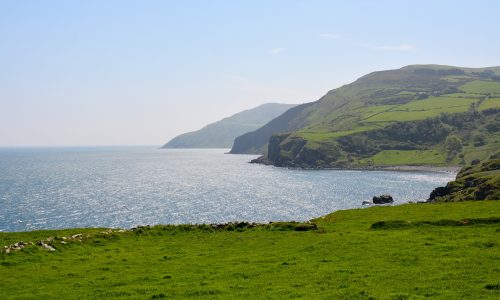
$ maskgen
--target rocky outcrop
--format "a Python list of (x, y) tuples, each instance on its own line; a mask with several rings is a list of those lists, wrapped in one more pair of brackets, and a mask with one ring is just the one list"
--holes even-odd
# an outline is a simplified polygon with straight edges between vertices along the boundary
[(490, 158), (490, 159), (464, 168), (458, 173), (456, 179), (450, 182), (446, 186), (436, 188), (431, 193), (428, 200), (430, 202), (449, 202), (475, 200), (500, 200), (500, 158)]
[(7, 254), (24, 249), (24, 248), (33, 244), (33, 243), (30, 242), (26, 243), (22, 241), (19, 241), (19, 242), (6, 246), (5, 245), (2, 251), (3, 252)]
[(394, 201), (392, 196), (390, 195), (384, 194), (386, 195), (374, 196), (372, 200), (374, 204), (386, 204), (393, 203)]

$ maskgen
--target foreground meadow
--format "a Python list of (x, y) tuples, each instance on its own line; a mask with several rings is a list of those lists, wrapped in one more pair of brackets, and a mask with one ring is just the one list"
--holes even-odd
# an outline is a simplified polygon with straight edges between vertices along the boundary
[[(378, 207), (341, 211), (313, 220), (318, 228), (307, 224), (279, 223), (254, 227), (244, 224), (214, 228), (207, 226), (159, 226), (119, 232), (105, 229), (79, 229), (14, 233), (0, 233), (0, 246), (8, 245), (21, 241), (35, 243), (19, 251), (0, 254), (0, 295), (2, 299), (25, 299), (29, 298), (74, 299), (117, 298), (155, 299), (164, 298), (263, 299), (305, 298), (318, 299), (422, 299), (426, 298), (449, 299), (500, 299), (500, 200), (434, 204), (412, 204), (390, 207)], [(51, 251), (35, 245), (37, 240), (48, 240), (57, 250)]]

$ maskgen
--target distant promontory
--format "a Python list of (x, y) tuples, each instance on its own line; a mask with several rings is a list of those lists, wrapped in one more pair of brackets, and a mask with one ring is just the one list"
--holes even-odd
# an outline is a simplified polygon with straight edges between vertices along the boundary
[(259, 128), (296, 105), (290, 104), (267, 103), (248, 110), (243, 111), (208, 125), (199, 130), (182, 134), (174, 138), (165, 144), (162, 148), (231, 148), (236, 137)]

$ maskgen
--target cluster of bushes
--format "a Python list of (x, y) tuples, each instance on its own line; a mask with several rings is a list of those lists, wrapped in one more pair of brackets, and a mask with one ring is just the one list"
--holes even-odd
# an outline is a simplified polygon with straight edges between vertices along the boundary
[(478, 72), (473, 72), (472, 74), (480, 78), (481, 79), (490, 79), (496, 81), (500, 81), (500, 76), (496, 75), (493, 71), (489, 70), (484, 70), (486, 71)]
[(381, 129), (341, 137), (336, 140), (339, 146), (342, 151), (364, 157), (371, 156), (383, 150), (420, 150), (427, 149), (431, 146), (439, 144), (443, 144), (448, 156), (449, 161), (462, 151), (464, 141), (472, 141), (475, 146), (481, 146), (486, 143), (484, 135), (476, 132), (483, 130), (488, 130), (500, 127), (500, 122), (498, 122), (499, 115), (498, 111), (495, 116), (486, 116), (476, 111), (470, 111), (466, 113), (456, 114), (443, 114), (439, 117), (417, 121), (407, 122), (398, 122)]
[(317, 230), (318, 228), (315, 223), (307, 222), (296, 222), (293, 221), (289, 222), (272, 222), (265, 224), (250, 222), (233, 222), (217, 224), (189, 224), (171, 225), (139, 226), (135, 228), (132, 228), (132, 232), (139, 235), (160, 235), (164, 233), (173, 233), (179, 232), (200, 231), (208, 232), (223, 231), (243, 231), (251, 229), (273, 230), (282, 231), (292, 230), (297, 231), (302, 231)]

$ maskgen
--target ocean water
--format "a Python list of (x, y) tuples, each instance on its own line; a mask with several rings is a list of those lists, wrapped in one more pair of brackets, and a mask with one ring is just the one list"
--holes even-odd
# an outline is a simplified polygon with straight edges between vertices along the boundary
[(164, 150), (151, 147), (114, 147), (110, 148), (0, 148), (0, 231), (19, 231), (76, 227), (112, 227), (129, 228), (139, 225), (193, 223), (217, 223), (233, 221), (245, 221), (260, 222), (293, 220), (304, 221), (341, 209), (360, 208), (363, 200), (370, 200), (372, 196), (387, 193), (393, 195), (396, 203), (426, 199), (432, 189), (453, 179), (453, 174), (425, 172), (369, 171), (294, 170), (251, 164), (247, 162), (257, 156), (250, 155), (228, 155), (224, 149), (197, 150)]

